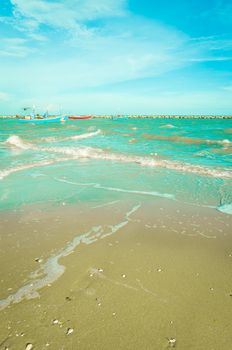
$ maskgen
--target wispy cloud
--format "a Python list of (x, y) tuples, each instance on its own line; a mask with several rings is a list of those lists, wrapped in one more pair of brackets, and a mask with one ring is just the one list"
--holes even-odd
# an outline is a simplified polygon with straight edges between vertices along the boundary
[(32, 48), (27, 45), (28, 40), (18, 37), (13, 37), (9, 38), (2, 38), (0, 42), (0, 56), (16, 57), (21, 58), (25, 57), (30, 53), (35, 52), (35, 49)]
[(44, 0), (11, 0), (14, 6), (14, 14), (18, 21), (22, 27), (32, 24), (36, 28), (41, 25), (46, 25), (52, 28), (57, 28), (69, 31), (73, 35), (85, 34), (91, 30), (84, 25), (85, 22), (104, 18), (122, 16), (127, 12), (125, 7), (127, 1), (123, 0), (101, 0), (99, 3), (94, 0), (78, 0), (54, 1), (52, 2)]
[[(8, 85), (7, 74), (17, 76), (19, 71), (23, 79), (25, 86), (30, 86), (28, 93), (33, 94), (48, 94), (52, 91), (57, 93), (73, 89), (97, 87), (145, 77), (156, 76), (190, 63), (187, 58), (191, 55), (186, 45), (188, 38), (185, 34), (175, 29), (147, 19), (131, 14), (127, 9), (127, 0), (102, 0), (98, 3), (94, 0), (68, 0), (64, 1), (32, 0), (12, 0), (14, 7), (14, 17), (11, 21), (15, 28), (22, 32), (20, 40), (5, 38), (1, 43), (2, 55), (21, 57), (30, 56), (30, 60), (26, 64), (18, 62), (16, 66), (6, 68), (2, 80)], [(43, 46), (41, 51), (39, 45), (40, 41)]]
[[(188, 46), (188, 36), (181, 32), (173, 28), (162, 25), (156, 22), (132, 15), (127, 12), (127, 16), (114, 19), (105, 18), (104, 22), (89, 35), (86, 37), (73, 38), (69, 40), (57, 40), (51, 51), (49, 47), (49, 41), (46, 50), (46, 60), (32, 57), (30, 62), (26, 65), (22, 64), (20, 68), (21, 73), (24, 77), (24, 81), (33, 75), (36, 83), (30, 82), (30, 91), (41, 90), (41, 85), (43, 85), (42, 91), (46, 94), (51, 90), (58, 90), (76, 89), (86, 87), (94, 87), (147, 77), (157, 76), (174, 69), (182, 67), (190, 63), (189, 58), (192, 54), (192, 48)], [(46, 9), (46, 15), (43, 19), (44, 25), (49, 15), (49, 24), (53, 18), (55, 23), (56, 12), (47, 13), (47, 8), (52, 4), (41, 0), (40, 6), (42, 2)], [(108, 9), (106, 12), (98, 10), (99, 16), (105, 16), (112, 13), (108, 6), (113, 3), (112, 1), (107, 1)], [(31, 12), (31, 4), (22, 0), (15, 0), (13, 1), (29, 7)], [(120, 12), (118, 9), (118, 14), (122, 14), (122, 6), (125, 1), (121, 1)], [(60, 11), (60, 6), (64, 7), (63, 3), (56, 3)], [(32, 34), (40, 35), (39, 29)], [(70, 0), (69, 2), (65, 2), (65, 6), (74, 2)], [(92, 17), (95, 16), (95, 10), (92, 9)], [(37, 65), (39, 64), (39, 72), (35, 65), (35, 60)], [(12, 75), (15, 69), (11, 67)], [(93, 1), (89, 1), (89, 4), (93, 5)], [(21, 46), (27, 42), (22, 41)], [(32, 27), (39, 28), (32, 24)], [(84, 2), (80, 0), (80, 5)], [(17, 50), (13, 51), (17, 54)], [(18, 69), (19, 65), (15, 68)]]
[[(55, 30), (62, 31), (55, 34), (61, 38), (56, 43), (57, 50), (63, 50), (69, 47), (79, 58), (84, 50), (95, 59), (102, 56), (100, 52), (104, 52), (103, 62), (107, 56), (113, 64), (118, 59), (124, 60), (129, 67), (130, 75), (137, 77), (136, 72), (156, 67), (152, 72), (156, 74), (163, 71), (171, 70), (192, 63), (211, 61), (225, 61), (231, 59), (230, 51), (232, 47), (232, 40), (214, 36), (208, 36), (196, 38), (191, 38), (175, 29), (147, 19), (136, 17), (127, 9), (127, 0), (102, 0), (98, 3), (94, 0), (68, 0), (64, 1), (34, 0), (10, 0), (14, 6), (14, 18), (5, 18), (17, 29), (24, 32), (25, 37), (41, 44), (49, 40), (49, 35), (54, 32), (50, 38), (53, 42)], [(25, 55), (32, 50), (24, 50)], [(100, 19), (101, 26), (96, 21)], [(70, 35), (68, 39), (65, 33)], [(219, 50), (222, 54), (218, 55)], [(110, 57), (111, 52), (114, 56)]]
[(190, 61), (195, 62), (205, 62), (222, 61), (232, 61), (232, 56), (226, 56), (216, 57), (208, 56), (210, 57), (205, 57), (191, 58)]
[(232, 39), (225, 35), (213, 35), (215, 36), (210, 36), (198, 37), (190, 38), (189, 43), (192, 48), (196, 50), (196, 55), (194, 55), (190, 59), (191, 62), (199, 63), (204, 62), (211, 62), (216, 61), (220, 62), (227, 61), (232, 61)]
[[(0, 89), (8, 92), (12, 89), (20, 95), (19, 101), (34, 101), (39, 100), (46, 105), (51, 102), (55, 104), (63, 99), (65, 105), (84, 105), (84, 101), (88, 106), (88, 99), (96, 106), (105, 105), (104, 98), (111, 102), (112, 107), (120, 103), (112, 100), (119, 100), (123, 107), (133, 103), (133, 94), (128, 92), (123, 98), (118, 92), (110, 93), (106, 90), (113, 86), (127, 84), (128, 90), (139, 91), (145, 95), (143, 88), (137, 81), (149, 78), (157, 89), (156, 97), (135, 96), (138, 102), (144, 109), (146, 104), (152, 108), (161, 104), (171, 103), (178, 108), (175, 98), (182, 104), (181, 93), (175, 96), (160, 95), (158, 87), (173, 72), (188, 69), (191, 76), (191, 67), (214, 66), (210, 62), (217, 62), (217, 66), (229, 65), (232, 58), (232, 41), (229, 35), (201, 35), (193, 37), (175, 28), (155, 19), (149, 19), (132, 13), (129, 8), (130, 2), (126, 0), (23, 0), (10, 0), (14, 7), (11, 16), (0, 17), (0, 21), (8, 28), (0, 42), (0, 59), (4, 62), (4, 66), (0, 64)], [(167, 79), (167, 90), (170, 86), (175, 86), (177, 81)], [(187, 102), (196, 101), (198, 94), (191, 100), (190, 95), (185, 95)], [(205, 93), (206, 100), (211, 102), (212, 94)], [(222, 81), (219, 86), (227, 86), (227, 82)], [(177, 73), (179, 82), (182, 78), (181, 73)], [(229, 95), (229, 89), (224, 89), (225, 94)], [(85, 96), (80, 92), (86, 91)], [(137, 82), (136, 89), (133, 82)]]

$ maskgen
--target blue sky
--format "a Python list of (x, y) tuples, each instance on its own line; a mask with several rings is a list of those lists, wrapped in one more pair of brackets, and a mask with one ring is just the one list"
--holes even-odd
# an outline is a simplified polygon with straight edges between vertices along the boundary
[(1, 0), (0, 5), (0, 114), (20, 113), (22, 107), (35, 105), (39, 112), (43, 112), (46, 108), (53, 114), (61, 108), (64, 113), (93, 114), (232, 114), (232, 0), (224, 0), (109, 0)]

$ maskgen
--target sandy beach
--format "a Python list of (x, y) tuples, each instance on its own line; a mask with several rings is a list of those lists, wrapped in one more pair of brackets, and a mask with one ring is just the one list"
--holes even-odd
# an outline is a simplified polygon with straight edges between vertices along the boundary
[[(227, 349), (231, 341), (231, 312), (232, 292), (230, 279), (232, 255), (231, 216), (208, 208), (180, 204), (162, 199), (141, 204), (138, 197), (137, 204), (127, 199), (122, 203), (109, 203), (96, 205), (90, 211), (88, 207), (79, 206), (48, 207), (46, 211), (38, 206), (25, 207), (15, 212), (1, 214), (2, 229), (4, 233), (1, 243), (3, 254), (1, 254), (2, 277), (1, 282), (1, 349), (25, 349), (28, 343), (36, 349), (163, 349), (175, 347), (179, 349)], [(41, 288), (33, 289), (17, 300), (16, 296), (19, 286), (32, 285), (44, 280), (46, 285)], [(59, 273), (56, 265), (50, 274), (51, 280), (46, 279), (50, 273), (44, 267), (52, 256), (59, 256), (58, 265), (65, 268), (65, 273)], [(73, 238), (88, 231), (95, 228), (75, 246)], [(11, 293), (9, 305), (3, 303)]]
[(1, 38), (0, 45), (0, 317), (0, 350), (232, 350), (232, 98), (232, 35), (231, 24), (232, 2), (228, 0), (197, 1), (127, 0), (2, 0), (0, 7)]

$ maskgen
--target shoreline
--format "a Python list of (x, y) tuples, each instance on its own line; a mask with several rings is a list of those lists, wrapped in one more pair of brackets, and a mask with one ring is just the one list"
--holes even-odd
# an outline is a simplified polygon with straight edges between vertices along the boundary
[[(232, 119), (232, 115), (88, 115), (93, 119), (119, 119), (123, 118), (130, 119)], [(0, 115), (0, 119), (18, 119), (24, 116), (10, 115)]]

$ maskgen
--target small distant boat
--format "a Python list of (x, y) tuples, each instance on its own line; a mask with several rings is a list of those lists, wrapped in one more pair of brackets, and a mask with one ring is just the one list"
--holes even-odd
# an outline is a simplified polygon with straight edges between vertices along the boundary
[(93, 117), (88, 115), (84, 116), (77, 116), (73, 115), (68, 117), (68, 118), (72, 120), (88, 119), (91, 119)]
[(38, 118), (34, 118), (28, 117), (30, 118), (24, 118), (18, 119), (19, 122), (26, 123), (41, 124), (53, 122), (63, 122), (67, 120), (69, 118), (66, 116), (57, 116), (59, 117), (54, 117)]
[(117, 116), (112, 116), (111, 119), (114, 120), (118, 120), (116, 121), (121, 120), (128, 120), (129, 119), (127, 115), (115, 115)]

